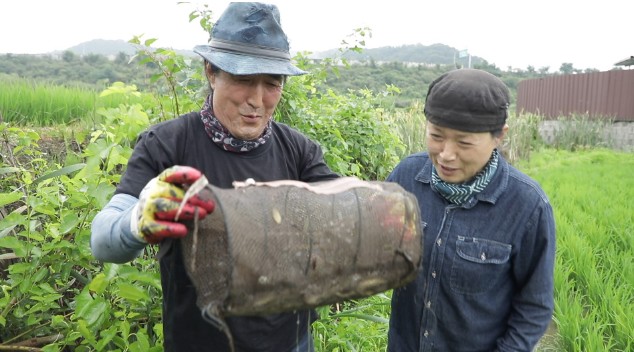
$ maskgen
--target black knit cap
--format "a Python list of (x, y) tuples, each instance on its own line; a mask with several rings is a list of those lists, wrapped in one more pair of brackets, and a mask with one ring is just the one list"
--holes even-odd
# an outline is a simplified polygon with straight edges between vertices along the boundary
[(424, 108), (424, 112), (428, 121), (439, 126), (467, 132), (490, 132), (502, 129), (506, 122), (510, 100), (509, 89), (501, 80), (492, 74), (482, 70), (474, 69), (458, 69), (443, 74), (430, 84)]

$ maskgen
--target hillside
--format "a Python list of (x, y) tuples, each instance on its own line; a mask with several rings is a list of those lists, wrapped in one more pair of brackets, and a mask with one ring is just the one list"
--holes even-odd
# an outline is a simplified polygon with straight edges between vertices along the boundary
[[(395, 47), (390, 46), (370, 49), (364, 49), (361, 53), (353, 52), (348, 52), (342, 57), (350, 61), (371, 62), (387, 62), (420, 63), (432, 65), (448, 65), (456, 63), (462, 66), (467, 66), (468, 62), (466, 57), (460, 58), (459, 51), (455, 48), (442, 44), (434, 44), (427, 46), (420, 44), (415, 45), (406, 45)], [(136, 54), (136, 49), (134, 45), (122, 40), (112, 40), (97, 39), (84, 42), (62, 51), (70, 51), (80, 56), (84, 55), (93, 54), (102, 55), (108, 57), (114, 57), (122, 52), (130, 56)], [(332, 49), (330, 50), (312, 53), (309, 57), (317, 59), (332, 58), (339, 56), (339, 49)], [(486, 60), (475, 56), (471, 58), (473, 66), (486, 63)], [(178, 53), (187, 56), (197, 56), (190, 50), (174, 50)]]
[[(351, 61), (376, 62), (389, 62), (416, 63), (434, 65), (450, 65), (455, 63), (464, 66), (468, 66), (468, 57), (460, 57), (460, 51), (455, 48), (442, 44), (438, 43), (427, 46), (422, 44), (410, 45), (404, 45), (395, 47), (391, 46), (368, 49), (364, 49), (361, 53), (353, 52), (347, 52), (343, 57)], [(338, 49), (330, 49), (332, 50), (314, 53), (311, 57), (320, 59), (338, 56)], [(487, 61), (474, 55), (471, 59), (472, 66), (486, 64)]]
[(76, 54), (81, 55), (94, 54), (106, 56), (115, 56), (122, 52), (128, 55), (134, 55), (136, 52), (136, 48), (134, 45), (122, 40), (112, 40), (97, 39), (85, 42), (84, 42), (66, 49), (62, 51), (70, 51)]
[[(94, 54), (109, 57), (115, 57), (122, 52), (129, 56), (136, 54), (137, 49), (135, 45), (123, 40), (115, 40), (95, 39), (90, 41), (84, 42), (66, 49), (62, 51), (69, 51), (81, 56), (83, 55)], [(189, 50), (173, 49), (176, 52), (181, 55), (188, 56), (197, 56), (193, 51)]]

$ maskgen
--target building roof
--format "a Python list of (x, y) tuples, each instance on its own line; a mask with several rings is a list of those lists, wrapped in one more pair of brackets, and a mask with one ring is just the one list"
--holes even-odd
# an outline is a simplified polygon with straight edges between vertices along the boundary
[(614, 64), (616, 66), (629, 66), (634, 65), (634, 56), (630, 56), (629, 58), (625, 59)]

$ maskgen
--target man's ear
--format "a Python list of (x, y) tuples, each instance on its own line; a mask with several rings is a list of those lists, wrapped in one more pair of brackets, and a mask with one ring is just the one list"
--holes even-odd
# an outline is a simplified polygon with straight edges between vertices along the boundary
[(507, 125), (506, 123), (502, 129), (502, 131), (500, 134), (497, 138), (497, 144), (500, 145), (503, 141), (509, 129), (508, 123)]
[(212, 90), (215, 89), (215, 82), (216, 74), (213, 72), (211, 64), (209, 62), (205, 62), (205, 74), (207, 77), (210, 87)]

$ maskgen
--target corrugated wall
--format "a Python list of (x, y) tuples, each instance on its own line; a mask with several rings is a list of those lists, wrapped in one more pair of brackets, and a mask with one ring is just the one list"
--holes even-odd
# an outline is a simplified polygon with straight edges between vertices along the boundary
[(517, 113), (536, 113), (553, 120), (558, 117), (579, 114), (587, 114), (591, 117), (606, 117), (613, 118), (617, 121), (634, 121), (634, 70), (621, 70), (617, 71), (599, 72), (554, 76), (526, 80), (519, 82), (517, 92)]

